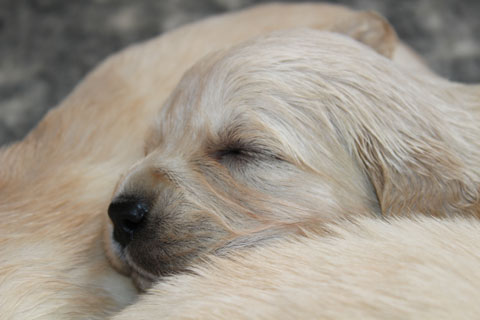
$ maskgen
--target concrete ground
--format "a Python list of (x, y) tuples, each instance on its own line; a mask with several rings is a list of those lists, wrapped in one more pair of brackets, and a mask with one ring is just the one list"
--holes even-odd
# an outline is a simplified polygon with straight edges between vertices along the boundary
[[(108, 55), (132, 43), (147, 39), (177, 26), (213, 14), (234, 10), (265, 1), (246, 0), (62, 0), (0, 0), (0, 145), (20, 139), (35, 125), (48, 109), (59, 103), (83, 77), (91, 69)], [(400, 37), (421, 53), (432, 68), (449, 79), (465, 82), (480, 82), (480, 0), (339, 0), (328, 2), (345, 4), (360, 9), (373, 9), (381, 13), (394, 25)]]

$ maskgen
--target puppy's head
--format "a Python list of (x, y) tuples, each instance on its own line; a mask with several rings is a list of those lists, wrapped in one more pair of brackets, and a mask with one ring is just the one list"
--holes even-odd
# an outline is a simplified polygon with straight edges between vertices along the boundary
[[(421, 209), (414, 203), (418, 196), (412, 184), (425, 184), (423, 173), (409, 174), (419, 167), (434, 175), (437, 168), (447, 180), (455, 174), (443, 170), (457, 164), (458, 159), (447, 152), (440, 161), (435, 154), (414, 154), (434, 138), (442, 143), (443, 137), (434, 126), (412, 114), (413, 101), (425, 99), (420, 83), (397, 70), (390, 61), (367, 47), (344, 36), (331, 33), (308, 30), (297, 30), (273, 34), (207, 57), (195, 66), (186, 74), (161, 111), (158, 121), (146, 142), (144, 159), (132, 167), (119, 182), (108, 212), (112, 222), (107, 229), (107, 250), (115, 265), (131, 274), (137, 285), (144, 290), (159, 277), (185, 270), (208, 253), (224, 254), (233, 249), (251, 246), (286, 234), (321, 228), (322, 223), (335, 217), (362, 214), (387, 214), (400, 208)], [(420, 130), (419, 136), (407, 136), (410, 130)], [(427, 110), (425, 116), (436, 118), (434, 114)], [(409, 189), (395, 196), (395, 192), (403, 188)], [(402, 83), (400, 90), (394, 87)]]

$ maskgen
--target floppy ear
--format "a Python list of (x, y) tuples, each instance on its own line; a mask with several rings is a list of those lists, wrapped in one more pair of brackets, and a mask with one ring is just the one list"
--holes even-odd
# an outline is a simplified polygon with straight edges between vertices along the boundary
[(475, 135), (472, 124), (463, 119), (457, 123), (446, 121), (427, 111), (425, 106), (422, 111), (406, 110), (391, 110), (377, 106), (377, 108), (368, 110), (375, 113), (380, 117), (370, 122), (375, 116), (370, 114), (366, 117), (360, 113), (353, 113), (356, 119), (348, 121), (352, 123), (356, 122), (361, 124), (347, 135), (353, 138), (350, 142), (361, 166), (375, 190), (381, 211), (385, 215), (410, 215), (419, 213), (436, 216), (471, 215), (480, 217), (480, 184), (476, 162), (479, 156), (477, 143), (468, 139)]
[(380, 54), (390, 58), (392, 58), (398, 38), (393, 28), (388, 22), (388, 21), (377, 13), (372, 11), (362, 11), (353, 13), (330, 28), (330, 31), (344, 34), (372, 48)]

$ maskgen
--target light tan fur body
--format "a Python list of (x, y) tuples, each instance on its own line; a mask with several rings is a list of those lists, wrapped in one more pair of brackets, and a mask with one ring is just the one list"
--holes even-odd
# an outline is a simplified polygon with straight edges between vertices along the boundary
[(377, 219), (361, 219), (355, 223), (344, 221), (330, 227), (333, 233), (326, 236), (312, 236), (281, 240), (266, 247), (262, 247), (225, 258), (216, 258), (204, 265), (194, 268), (195, 275), (172, 276), (159, 283), (136, 303), (114, 318), (116, 320), (139, 319), (365, 319), (476, 319), (480, 317), (479, 291), (480, 277), (478, 244), (480, 240), (480, 221), (471, 219), (451, 219), (441, 220), (425, 217), (416, 219), (393, 219), (388, 222)]
[(60, 106), (50, 112), (23, 141), (4, 148), (0, 151), (0, 278), (0, 319), (103, 319), (105, 315), (131, 301), (136, 293), (129, 281), (112, 270), (104, 256), (101, 237), (102, 222), (115, 185), (120, 175), (143, 155), (143, 140), (147, 127), (184, 72), (201, 57), (211, 51), (230, 46), (254, 36), (274, 30), (300, 26), (327, 28), (339, 19), (352, 13), (349, 9), (326, 5), (268, 5), (207, 20), (175, 30), (149, 42), (131, 47), (110, 58), (89, 75)]
[[(0, 151), (0, 218), (0, 319), (101, 319), (131, 302), (136, 294), (129, 280), (119, 275), (109, 266), (103, 253), (101, 229), (106, 210), (119, 176), (143, 156), (143, 140), (150, 122), (185, 71), (205, 54), (278, 29), (306, 26), (333, 29), (338, 21), (349, 17), (351, 11), (339, 7), (316, 5), (268, 5), (230, 15), (211, 19), (173, 31), (157, 39), (130, 48), (110, 58), (89, 75), (59, 107), (51, 111), (25, 139)], [(394, 54), (394, 60), (405, 67), (426, 74), (430, 73), (409, 49), (400, 44)], [(470, 95), (470, 89), (459, 88), (458, 91)], [(456, 91), (452, 89), (451, 98), (457, 100)]]

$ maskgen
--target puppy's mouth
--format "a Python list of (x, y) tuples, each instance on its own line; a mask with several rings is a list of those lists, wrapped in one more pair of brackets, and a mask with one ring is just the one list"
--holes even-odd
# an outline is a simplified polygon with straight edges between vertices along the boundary
[(129, 266), (126, 262), (124, 249), (122, 247), (113, 237), (113, 229), (111, 224), (107, 224), (107, 227), (104, 233), (104, 245), (106, 256), (112, 267), (120, 273), (124, 275), (129, 276), (131, 272), (131, 268)]
[(129, 254), (128, 250), (128, 246), (125, 248), (120, 245), (113, 237), (113, 230), (107, 230), (106, 249), (106, 254), (109, 261), (114, 268), (120, 273), (131, 278), (137, 289), (142, 292), (148, 290), (159, 277), (155, 276), (144, 270), (135, 263)]
[(144, 292), (151, 288), (153, 284), (153, 281), (144, 277), (143, 275), (133, 270), (130, 276), (135, 286), (140, 292)]
[[(156, 276), (151, 274), (140, 267), (135, 263), (131, 257), (128, 252), (128, 248), (123, 248), (112, 238), (112, 246), (114, 247), (113, 251), (115, 252), (116, 260), (118, 260), (114, 263), (110, 260), (116, 269), (120, 272), (131, 278), (135, 286), (139, 291), (143, 292), (151, 288), (153, 284), (159, 278)], [(118, 262), (121, 263), (120, 267)]]
[(130, 268), (130, 272), (129, 276), (130, 276), (134, 284), (139, 291), (143, 292), (151, 288), (154, 282), (158, 280), (158, 277), (146, 271), (140, 267), (134, 262), (130, 256), (127, 251), (124, 256), (125, 262)]

